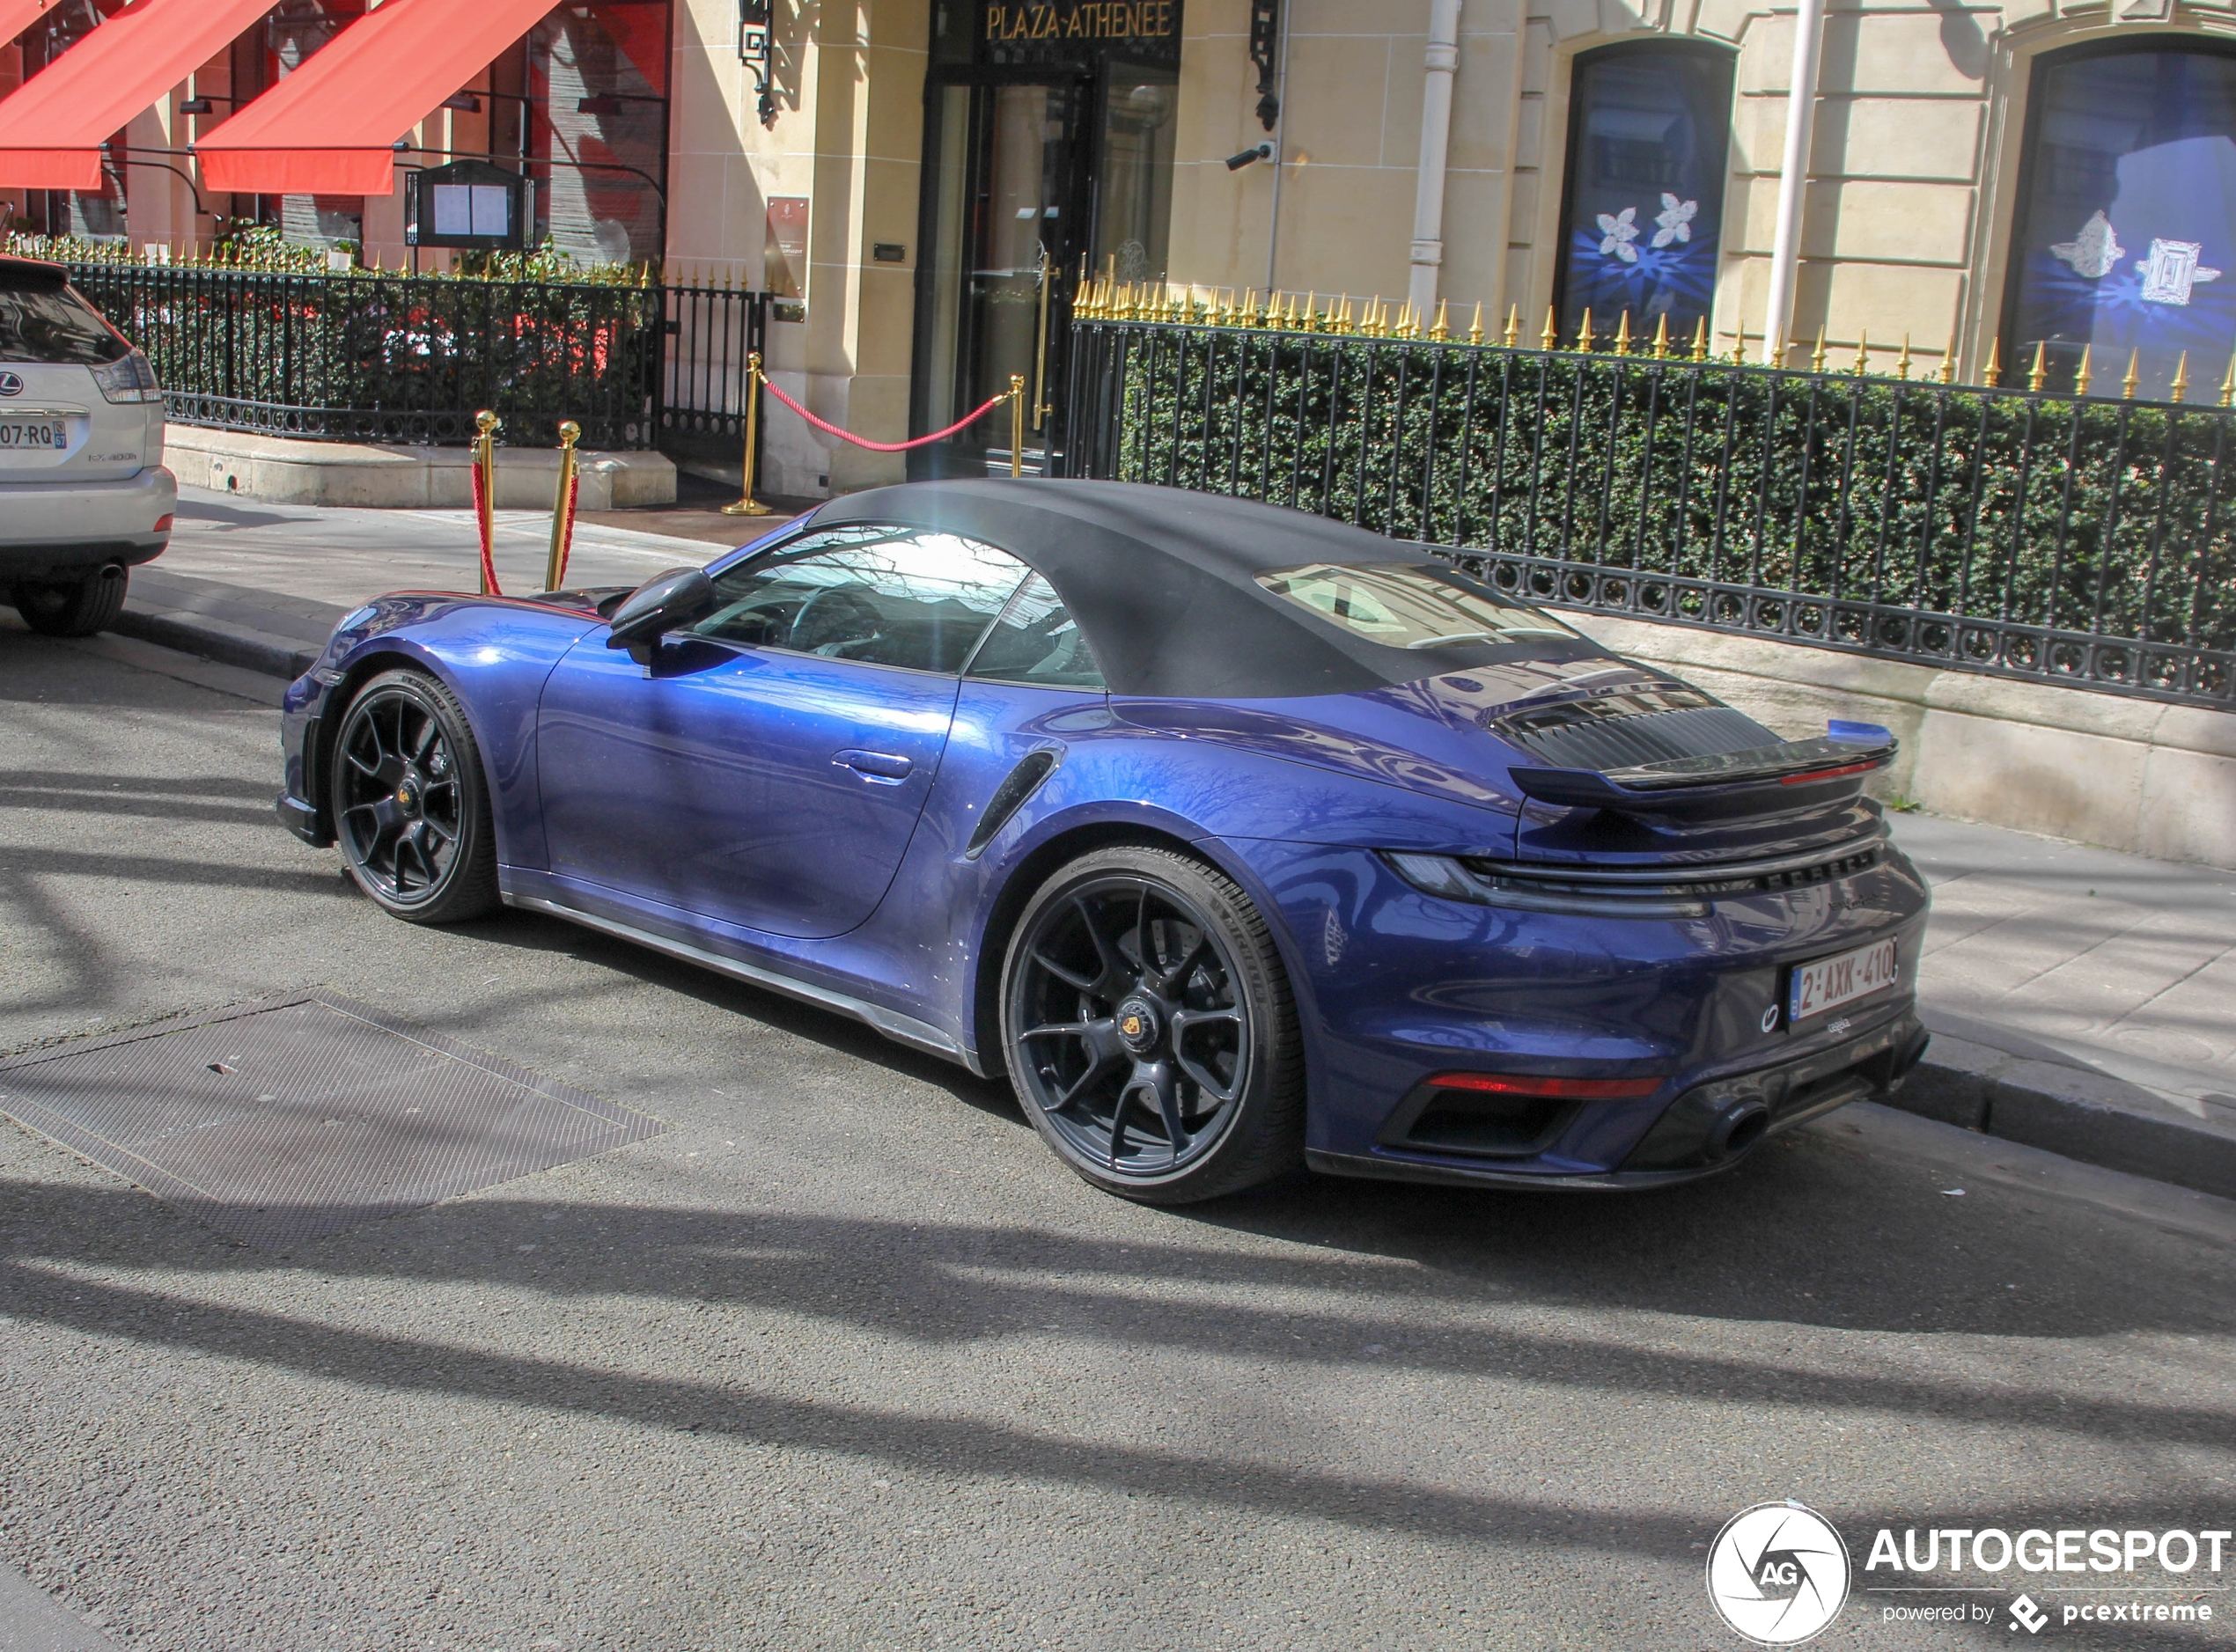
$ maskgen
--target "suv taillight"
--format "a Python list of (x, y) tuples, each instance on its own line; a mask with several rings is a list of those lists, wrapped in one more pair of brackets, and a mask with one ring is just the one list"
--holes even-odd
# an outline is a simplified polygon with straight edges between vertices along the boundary
[(112, 403), (159, 402), (162, 393), (150, 362), (143, 351), (135, 347), (119, 360), (91, 368), (92, 376), (106, 399)]

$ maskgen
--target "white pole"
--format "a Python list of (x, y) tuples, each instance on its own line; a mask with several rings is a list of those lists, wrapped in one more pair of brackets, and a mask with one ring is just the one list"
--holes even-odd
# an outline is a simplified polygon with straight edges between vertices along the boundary
[(1285, 145), (1285, 121), (1287, 110), (1286, 74), (1294, 0), (1281, 8), (1278, 17), (1280, 37), (1274, 93), (1279, 102), (1272, 140), (1274, 173), (1270, 206), (1265, 283), (1269, 305), (1276, 287), (1279, 224), (1283, 180), (1289, 163)]
[(1799, 0), (1790, 81), (1785, 136), (1764, 329), (1766, 357), (1773, 366), (1783, 364), (1783, 347), (1790, 338), (1807, 174), (1810, 158), (1823, 22), (1823, 0)]
[(1431, 0), (1428, 37), (1424, 55), (1424, 90), (1409, 296), (1416, 313), (1425, 323), (1437, 297), (1443, 247), (1441, 230), (1461, 0)]

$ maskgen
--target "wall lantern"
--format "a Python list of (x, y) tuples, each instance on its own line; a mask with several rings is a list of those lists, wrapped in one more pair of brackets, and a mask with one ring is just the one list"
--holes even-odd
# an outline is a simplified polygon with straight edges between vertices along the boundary
[(1252, 0), (1249, 36), (1249, 57), (1258, 70), (1256, 115), (1266, 131), (1275, 130), (1281, 106), (1275, 89), (1280, 29), (1278, 11), (1279, 0)]
[(773, 129), (778, 114), (773, 83), (773, 0), (739, 0), (739, 57), (754, 77), (758, 95), (757, 112), (762, 126)]

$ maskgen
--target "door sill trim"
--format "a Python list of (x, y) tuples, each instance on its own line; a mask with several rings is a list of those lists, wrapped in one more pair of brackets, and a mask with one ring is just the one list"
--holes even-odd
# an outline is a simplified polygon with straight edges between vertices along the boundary
[(507, 892), (502, 896), (506, 906), (554, 916), (862, 1022), (895, 1041), (960, 1064), (982, 1077), (987, 1075), (954, 1039), (934, 1025), (850, 995), (547, 899)]

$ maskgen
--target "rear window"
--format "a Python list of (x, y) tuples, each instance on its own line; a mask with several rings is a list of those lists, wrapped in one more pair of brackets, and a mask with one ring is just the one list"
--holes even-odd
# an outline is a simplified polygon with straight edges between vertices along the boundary
[(0, 363), (96, 366), (115, 361), (127, 354), (130, 347), (73, 290), (17, 276), (0, 275)]
[(1489, 588), (1453, 571), (1416, 563), (1335, 565), (1322, 563), (1265, 572), (1257, 580), (1269, 591), (1366, 639), (1386, 646), (1411, 650), (1545, 639), (1574, 639), (1580, 634), (1539, 610), (1503, 598)]

